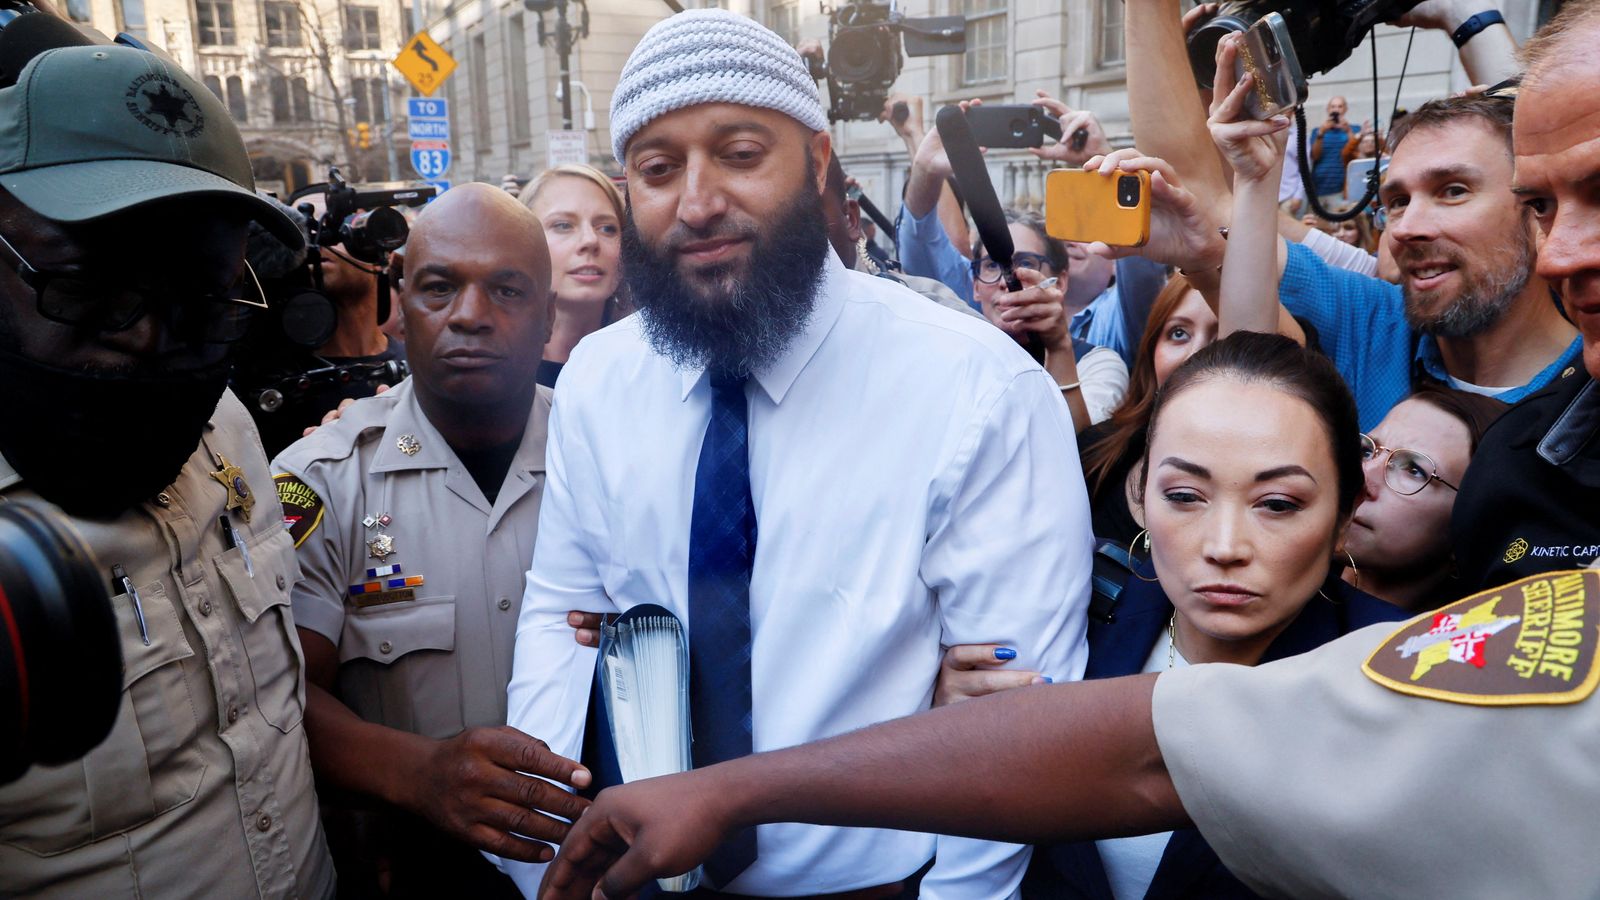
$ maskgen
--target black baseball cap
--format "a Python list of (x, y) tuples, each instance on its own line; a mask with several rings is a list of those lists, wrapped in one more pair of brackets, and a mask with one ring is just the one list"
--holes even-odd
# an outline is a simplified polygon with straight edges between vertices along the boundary
[(116, 44), (49, 49), (25, 65), (13, 86), (0, 88), (0, 186), (43, 217), (65, 223), (87, 222), (155, 201), (178, 197), (219, 198), (235, 203), (292, 249), (304, 246), (302, 231), (281, 210), (254, 192), (254, 179), (241, 135), (216, 96), (183, 70), (153, 53)]

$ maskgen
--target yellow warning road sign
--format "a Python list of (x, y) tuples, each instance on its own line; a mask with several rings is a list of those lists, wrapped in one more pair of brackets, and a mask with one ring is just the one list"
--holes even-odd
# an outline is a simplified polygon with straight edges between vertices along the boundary
[(399, 54), (391, 62), (419, 94), (428, 96), (440, 87), (457, 66), (456, 62), (425, 30), (421, 30), (407, 40)]

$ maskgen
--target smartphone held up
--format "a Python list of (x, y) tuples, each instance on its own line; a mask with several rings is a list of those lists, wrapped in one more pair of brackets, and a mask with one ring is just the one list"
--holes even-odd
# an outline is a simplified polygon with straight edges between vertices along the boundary
[(1045, 229), (1052, 238), (1075, 242), (1101, 242), (1114, 246), (1142, 246), (1149, 240), (1151, 217), (1150, 177), (1147, 171), (1127, 172), (1117, 171), (1104, 175), (1096, 171), (1060, 169), (1049, 172), (1046, 179)]

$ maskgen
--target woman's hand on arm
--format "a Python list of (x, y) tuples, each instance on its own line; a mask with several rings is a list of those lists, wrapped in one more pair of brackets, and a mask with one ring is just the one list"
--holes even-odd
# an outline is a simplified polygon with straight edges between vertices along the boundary
[(1036, 671), (1006, 669), (1002, 667), (1015, 658), (1015, 651), (998, 644), (953, 645), (946, 649), (940, 668), (934, 696), (934, 707), (941, 707), (1010, 689), (1049, 682)]

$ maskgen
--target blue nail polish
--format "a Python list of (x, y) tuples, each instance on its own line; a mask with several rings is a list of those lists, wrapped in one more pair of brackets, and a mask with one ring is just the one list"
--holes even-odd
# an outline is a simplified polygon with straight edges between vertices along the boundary
[(994, 650), (994, 655), (997, 660), (1011, 660), (1016, 658), (1017, 654), (1015, 649), (1004, 647)]
[(1041, 676), (1043, 680), (1046, 684), (1054, 684), (1053, 679), (1049, 676)]

